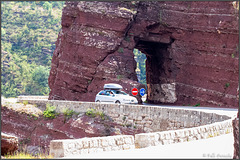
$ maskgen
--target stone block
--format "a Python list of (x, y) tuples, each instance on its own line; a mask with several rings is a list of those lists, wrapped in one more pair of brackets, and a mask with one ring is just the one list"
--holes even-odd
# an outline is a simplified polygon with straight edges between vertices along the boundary
[(170, 140), (163, 140), (162, 143), (163, 145), (167, 145), (170, 144)]
[(107, 139), (101, 139), (102, 148), (103, 147), (107, 147), (108, 146), (108, 142)]
[(50, 155), (54, 157), (55, 158), (59, 158), (64, 157), (64, 151), (63, 142), (59, 140), (54, 140), (50, 142)]
[(85, 149), (90, 147), (90, 144), (88, 140), (87, 139), (83, 139), (85, 140), (82, 140), (83, 144), (83, 148), (85, 148)]

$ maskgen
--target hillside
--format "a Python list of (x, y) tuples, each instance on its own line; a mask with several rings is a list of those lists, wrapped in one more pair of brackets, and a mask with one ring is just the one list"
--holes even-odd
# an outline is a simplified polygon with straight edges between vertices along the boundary
[[(65, 1), (56, 1), (16, 2), (1, 2), (1, 15), (2, 19), (1, 34), (1, 40), (2, 44), (1, 53), (2, 57), (1, 70), (1, 88), (2, 86), (1, 94), (6, 97), (15, 97), (19, 95), (48, 95), (49, 91), (48, 80), (51, 62), (56, 40), (61, 27), (61, 23), (62, 9), (64, 5)], [(135, 49), (134, 53), (138, 62), (137, 68), (141, 69), (140, 82), (146, 85), (145, 64), (145, 56)]]
[(60, 27), (62, 10), (64, 2), (60, 1), (44, 1), (28, 2), (1, 2), (1, 18), (2, 23), (1, 30), (1, 41), (2, 45), (1, 52), (2, 56), (1, 71), (1, 88), (2, 86), (1, 94), (6, 97), (15, 97), (22, 94), (29, 95), (47, 95), (49, 92), (48, 79), (52, 55), (55, 48), (55, 44)]

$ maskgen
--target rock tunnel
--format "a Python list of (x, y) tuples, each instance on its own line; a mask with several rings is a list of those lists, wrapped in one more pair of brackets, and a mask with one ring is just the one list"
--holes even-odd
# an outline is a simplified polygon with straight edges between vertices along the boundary
[[(136, 67), (136, 63), (134, 59), (133, 48), (138, 49), (147, 56), (146, 65), (147, 97), (147, 101), (151, 103), (157, 103), (185, 105), (196, 105), (234, 108), (238, 106), (237, 96), (238, 78), (238, 13), (232, 2), (168, 2), (163, 1), (117, 2), (69, 2), (67, 1), (62, 13), (62, 28), (58, 36), (56, 44), (56, 48), (53, 55), (49, 80), (49, 84), (50, 90), (49, 99), (81, 101), (94, 101), (96, 94), (102, 89), (105, 83), (116, 83), (121, 84), (126, 92), (130, 93), (131, 89), (135, 87), (139, 89), (145, 87), (143, 84), (138, 83), (135, 71)], [(141, 104), (141, 98), (138, 94), (137, 98)]]
[(146, 71), (147, 93), (147, 102), (150, 103), (173, 103), (177, 100), (175, 90), (175, 84), (174, 80), (171, 80), (171, 74), (172, 70), (171, 68), (172, 64), (172, 59), (171, 59), (169, 50), (171, 47), (172, 40), (170, 43), (163, 43), (153, 42), (149, 41), (139, 40), (135, 47), (135, 48), (139, 49), (142, 53), (146, 54)]

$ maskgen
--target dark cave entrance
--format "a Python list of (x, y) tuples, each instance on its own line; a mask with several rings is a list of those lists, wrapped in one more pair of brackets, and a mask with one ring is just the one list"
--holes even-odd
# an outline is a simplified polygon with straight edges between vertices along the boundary
[(171, 70), (172, 64), (172, 58), (170, 57), (170, 53), (171, 43), (163, 43), (140, 40), (136, 45), (135, 48), (139, 50), (146, 55), (146, 72), (147, 94), (147, 102), (150, 103), (174, 103), (176, 100), (175, 88), (175, 84), (171, 78), (172, 74), (172, 68)]

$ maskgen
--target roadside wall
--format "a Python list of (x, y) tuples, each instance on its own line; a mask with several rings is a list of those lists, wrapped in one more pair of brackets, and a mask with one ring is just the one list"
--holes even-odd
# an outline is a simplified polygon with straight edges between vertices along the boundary
[(130, 135), (119, 135), (115, 136), (103, 137), (83, 138), (81, 139), (57, 140), (52, 140), (50, 143), (50, 153), (54, 158), (67, 157), (75, 156), (85, 154), (92, 153), (96, 153), (106, 151), (113, 151), (120, 150), (133, 149), (135, 148), (134, 141), (134, 137)]
[[(133, 105), (124, 105), (112, 104), (88, 102), (70, 101), (55, 100), (37, 99), (28, 99), (28, 103), (33, 104), (37, 104), (39, 108), (44, 109), (47, 103), (57, 107), (56, 112), (63, 112), (67, 108), (76, 112), (82, 113), (86, 112), (90, 108), (92, 108), (102, 112), (112, 118), (115, 122), (136, 128), (142, 129), (146, 132), (155, 132), (180, 129), (196, 127), (204, 125), (211, 124), (215, 122), (218, 122), (229, 119), (230, 117), (224, 115), (220, 115), (213, 113), (207, 113), (199, 111), (183, 109), (167, 108), (162, 108), (155, 106)], [(20, 102), (24, 100), (24, 97), (18, 100)]]
[(36, 104), (40, 108), (45, 109), (47, 103), (57, 107), (57, 112), (61, 112), (67, 108), (76, 112), (82, 113), (91, 108), (101, 111), (112, 118), (117, 123), (130, 125), (144, 129), (147, 133), (136, 134), (134, 138), (132, 135), (123, 135), (103, 137), (86, 138), (65, 140), (53, 140), (50, 144), (50, 153), (55, 158), (76, 156), (84, 154), (101, 152), (105, 151), (126, 150), (126, 149), (143, 148), (150, 146), (161, 145), (165, 145), (169, 144), (195, 140), (209, 138), (233, 132), (232, 120), (230, 117), (213, 113), (208, 113), (197, 111), (184, 109), (162, 108), (155, 106), (131, 105), (124, 105), (97, 103), (87, 102), (69, 101), (51, 100), (29, 97), (19, 97), (19, 103), (26, 100), (31, 104)]

